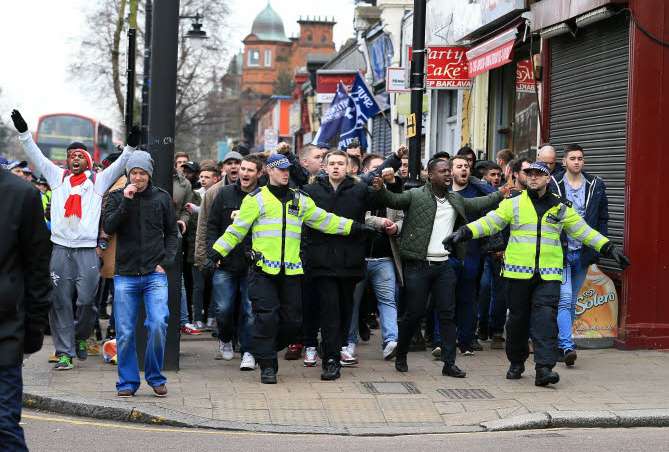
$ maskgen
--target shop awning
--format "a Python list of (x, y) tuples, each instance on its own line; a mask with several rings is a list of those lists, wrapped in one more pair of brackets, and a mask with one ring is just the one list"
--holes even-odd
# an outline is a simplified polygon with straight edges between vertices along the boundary
[(478, 45), (465, 52), (469, 62), (469, 77), (471, 78), (495, 68), (500, 67), (512, 61), (511, 57), (518, 29), (513, 27)]

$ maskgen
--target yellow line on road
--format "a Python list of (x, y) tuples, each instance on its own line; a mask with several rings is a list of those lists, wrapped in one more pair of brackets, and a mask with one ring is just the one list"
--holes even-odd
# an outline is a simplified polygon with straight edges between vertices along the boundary
[(67, 424), (106, 428), (111, 429), (121, 429), (142, 431), (149, 432), (170, 432), (183, 433), (185, 432), (197, 434), (222, 435), (272, 435), (271, 433), (232, 431), (224, 431), (187, 428), (165, 428), (143, 427), (119, 424), (70, 419), (57, 417), (22, 414), (22, 419), (27, 419), (48, 422), (55, 422)]

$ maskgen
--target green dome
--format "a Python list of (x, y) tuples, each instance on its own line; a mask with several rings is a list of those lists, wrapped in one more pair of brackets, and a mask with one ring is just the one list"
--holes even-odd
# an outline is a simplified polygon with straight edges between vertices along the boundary
[(251, 33), (255, 35), (259, 40), (270, 41), (291, 42), (285, 35), (283, 20), (281, 18), (272, 8), (268, 1), (266, 8), (257, 15), (253, 22)]

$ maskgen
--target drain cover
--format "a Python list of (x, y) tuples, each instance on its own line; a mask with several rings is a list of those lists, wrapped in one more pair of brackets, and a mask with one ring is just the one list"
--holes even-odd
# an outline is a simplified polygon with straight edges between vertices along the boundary
[(414, 382), (361, 382), (363, 389), (370, 394), (421, 394)]
[(438, 389), (437, 392), (450, 399), (461, 400), (486, 399), (493, 399), (494, 396), (484, 389)]

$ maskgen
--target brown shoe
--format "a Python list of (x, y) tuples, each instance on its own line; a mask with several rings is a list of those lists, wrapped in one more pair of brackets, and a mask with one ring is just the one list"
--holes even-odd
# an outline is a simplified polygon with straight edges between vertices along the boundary
[(117, 397), (122, 398), (128, 398), (134, 396), (134, 392), (132, 390), (128, 389), (124, 390), (121, 390), (117, 391)]
[(166, 397), (168, 392), (165, 384), (153, 387), (152, 388), (156, 397)]

